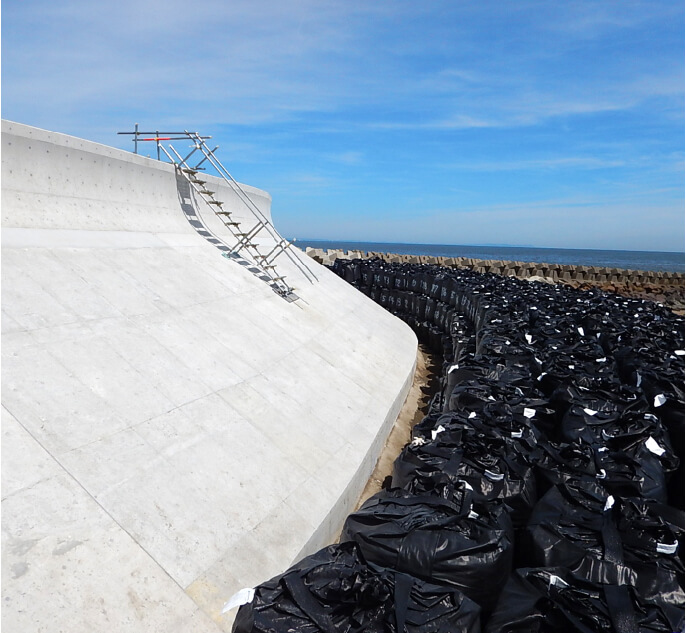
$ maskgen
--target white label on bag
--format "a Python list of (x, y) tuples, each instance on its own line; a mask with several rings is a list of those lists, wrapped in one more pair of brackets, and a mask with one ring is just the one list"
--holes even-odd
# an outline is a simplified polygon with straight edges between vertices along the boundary
[(468, 419), (471, 419), (476, 418), (477, 415), (476, 412), (471, 412), (468, 417)]
[(479, 515), (475, 512), (471, 510), (470, 511), (468, 517), (468, 518), (473, 519), (478, 519), (479, 517)]
[[(547, 375), (547, 372), (543, 372), (537, 377), (537, 381), (541, 381), (543, 378), (543, 377)], [(540, 361), (539, 362), (540, 364)]]
[(550, 578), (549, 579), (549, 586), (553, 586), (560, 587), (564, 588), (570, 586), (566, 582), (559, 577), (551, 574)]
[(578, 331), (581, 336), (583, 336), (585, 335), (583, 327), (578, 327)]
[(441, 433), (445, 431), (445, 427), (444, 427), (440, 424), (437, 428), (431, 431), (432, 439), (433, 440), (435, 440), (437, 436)]
[(459, 369), (459, 365), (458, 364), (454, 364), (449, 368), (447, 373), (449, 374), (453, 371)]
[(525, 338), (528, 344), (531, 344), (533, 340), (533, 336), (527, 333), (528, 334), (525, 334)]
[(222, 613), (226, 613), (231, 609), (252, 602), (255, 594), (255, 589), (251, 588), (244, 588), (233, 595), (227, 602), (222, 609)]
[(420, 437), (415, 437), (410, 444), (411, 447), (415, 447), (422, 446), (426, 444), (426, 440), (424, 438)]
[(511, 433), (511, 437), (514, 438), (518, 439), (523, 437), (523, 431), (521, 430), (519, 431), (512, 431)]
[(644, 442), (646, 446), (654, 455), (661, 456), (665, 454), (666, 450), (662, 448), (656, 440), (651, 436)]
[(663, 405), (667, 402), (667, 398), (663, 394), (659, 394), (655, 396), (653, 405), (656, 409), (657, 408)]
[(523, 414), (526, 418), (530, 419), (534, 417), (536, 413), (537, 412), (533, 409), (529, 408), (524, 408)]
[(636, 386), (637, 388), (640, 387), (642, 381), (642, 377), (640, 373), (637, 372), (636, 377), (637, 375), (636, 382)]
[[(599, 473), (596, 476), (597, 479), (605, 479), (607, 475), (606, 476), (606, 471), (603, 469), (601, 469)], [(606, 448), (605, 450), (607, 450)]]
[(658, 553), (667, 554), (671, 555), (676, 553), (678, 549), (678, 541), (676, 541), (672, 544), (657, 543), (656, 550)]
[(682, 356), (686, 355), (686, 351), (684, 350), (676, 350), (674, 353), (678, 356)]
[(595, 360), (597, 361), (595, 362), (599, 363), (603, 363), (607, 361), (607, 358), (605, 357), (603, 357)]
[(595, 416), (598, 412), (589, 408), (584, 408), (583, 410), (587, 415), (591, 416)]
[(604, 511), (606, 511), (613, 507), (615, 500), (614, 498), (611, 494), (607, 499), (604, 507)]
[(572, 364), (567, 367), (571, 370), (574, 370), (575, 369), (575, 365)]

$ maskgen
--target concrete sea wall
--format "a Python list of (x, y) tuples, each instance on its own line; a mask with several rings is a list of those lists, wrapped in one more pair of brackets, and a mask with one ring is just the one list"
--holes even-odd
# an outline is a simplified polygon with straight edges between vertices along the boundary
[[(232, 239), (216, 216), (180, 184), (173, 166), (80, 139), (3, 121), (2, 139), (2, 626), (6, 631), (136, 632), (229, 631), (232, 617), (220, 614), (224, 601), (236, 591), (265, 580), (333, 539), (365, 484), (411, 384), (418, 342), (410, 328), (295, 248), (275, 261), (299, 299), (288, 303), (246, 267), (224, 257), (219, 247)], [(213, 189), (241, 224), (253, 221), (235, 191), (219, 178), (206, 177)], [(271, 198), (265, 191), (243, 185), (253, 203), (269, 218)], [(274, 239), (261, 233), (257, 239), (269, 249)]]

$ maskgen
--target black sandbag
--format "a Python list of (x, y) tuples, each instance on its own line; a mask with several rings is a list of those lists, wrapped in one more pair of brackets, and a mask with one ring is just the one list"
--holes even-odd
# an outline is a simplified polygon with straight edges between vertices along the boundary
[(652, 499), (662, 503), (667, 503), (667, 490), (664, 470), (657, 455), (653, 454), (643, 442), (638, 442), (634, 436), (610, 438), (603, 446), (593, 446), (580, 441), (565, 443), (550, 442), (541, 444), (540, 458), (536, 465), (541, 490), (545, 491), (549, 487), (577, 477), (593, 477), (606, 489), (614, 495)]
[(653, 370), (642, 370), (642, 380), (640, 384), (652, 408), (652, 412), (660, 419), (670, 434), (672, 442), (680, 457), (684, 459), (685, 436), (684, 431), (684, 418), (686, 409), (684, 405), (684, 378), (683, 365), (678, 369), (664, 369), (660, 372)]
[(359, 510), (348, 517), (342, 532), (342, 540), (355, 540), (367, 561), (430, 581), (453, 586), (457, 588), (487, 611), (491, 609), (511, 570), (512, 552), (512, 536), (510, 522), (504, 513), (473, 504), (472, 495), (464, 483), (460, 483), (448, 499), (429, 496), (417, 496), (401, 489), (394, 489), (374, 495)]
[(578, 478), (552, 488), (536, 505), (528, 524), (530, 566), (559, 567), (580, 571), (594, 566), (600, 568), (608, 553), (608, 548), (614, 548), (613, 557), (636, 573), (635, 588), (643, 600), (665, 602), (678, 606), (684, 603), (684, 563), (683, 559), (684, 537), (684, 513), (666, 505), (643, 499), (614, 497), (595, 481)]
[(480, 502), (503, 501), (511, 511), (513, 524), (517, 527), (524, 525), (537, 498), (537, 483), (532, 466), (523, 454), (512, 447), (503, 436), (489, 430), (477, 429), (464, 425), (449, 431), (436, 430), (435, 437), (430, 441), (418, 437), (404, 448), (394, 463), (392, 479), (393, 486), (408, 489), (415, 479), (414, 491), (421, 492), (421, 482), (432, 477), (437, 470), (445, 474), (454, 482), (465, 481), (472, 486), (476, 500)]
[[(496, 429), (507, 437), (520, 438), (532, 449), (546, 435), (540, 430), (554, 424), (552, 417), (554, 413), (545, 400), (528, 396), (517, 386), (490, 381), (485, 377), (476, 378), (471, 371), (465, 368), (453, 371), (457, 385), (453, 388), (449, 398), (444, 404), (445, 415), (454, 414), (465, 419), (475, 419), (487, 426)], [(449, 382), (446, 386), (446, 393), (449, 388)]]
[(655, 604), (642, 600), (631, 585), (605, 585), (579, 577), (560, 567), (554, 568), (523, 568), (515, 570), (501, 594), (496, 609), (485, 626), (484, 633), (666, 633), (684, 632), (684, 608), (668, 604)]
[(605, 446), (611, 451), (620, 451), (632, 456), (647, 467), (647, 462), (659, 462), (667, 480), (672, 473), (676, 471), (680, 461), (673, 449), (669, 435), (657, 417), (650, 413), (607, 411), (597, 411), (588, 407), (573, 405), (563, 420), (562, 425), (563, 434), (570, 441), (577, 439), (591, 445)]
[(412, 442), (425, 444), (434, 441), (440, 433), (473, 432), (482, 437), (493, 436), (502, 440), (506, 446), (505, 452), (509, 455), (515, 454), (520, 457), (522, 462), (532, 466), (538, 458), (539, 449), (538, 444), (541, 440), (541, 434), (531, 422), (530, 418), (515, 411), (505, 402), (492, 400), (476, 401), (475, 406), (467, 405), (456, 411), (445, 412), (439, 416), (427, 416), (412, 428)]
[(349, 542), (330, 546), (302, 560), (284, 573), (256, 587), (253, 600), (239, 609), (232, 629), (234, 633), (480, 633), (480, 608), (456, 589), (440, 586), (367, 564), (356, 544)]

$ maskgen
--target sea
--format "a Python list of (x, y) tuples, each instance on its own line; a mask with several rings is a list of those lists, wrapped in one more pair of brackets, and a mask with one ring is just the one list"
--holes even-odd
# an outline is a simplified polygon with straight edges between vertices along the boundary
[(540, 263), (592, 266), (648, 271), (685, 272), (685, 254), (681, 252), (632, 251), (618, 250), (572, 249), (537, 248), (531, 247), (420, 244), (335, 241), (297, 239), (294, 245), (304, 250), (308, 247), (330, 250), (338, 249), (416, 255), (472, 258), (486, 260), (531, 262)]

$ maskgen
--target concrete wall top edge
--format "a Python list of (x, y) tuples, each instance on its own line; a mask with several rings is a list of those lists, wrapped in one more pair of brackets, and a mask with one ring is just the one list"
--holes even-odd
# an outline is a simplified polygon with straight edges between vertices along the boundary
[[(10, 135), (52, 144), (59, 147), (68, 148), (79, 150), (98, 155), (103, 157), (138, 165), (147, 169), (154, 169), (173, 174), (174, 168), (171, 164), (128, 151), (62, 133), (49, 131), (25, 124), (2, 119), (2, 135)], [(271, 202), (271, 195), (266, 191), (250, 185), (239, 183), (242, 188), (248, 193), (260, 196)], [(222, 178), (207, 173), (208, 182), (215, 184), (225, 184)]]

